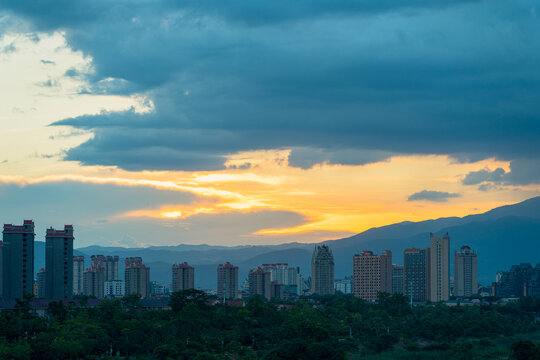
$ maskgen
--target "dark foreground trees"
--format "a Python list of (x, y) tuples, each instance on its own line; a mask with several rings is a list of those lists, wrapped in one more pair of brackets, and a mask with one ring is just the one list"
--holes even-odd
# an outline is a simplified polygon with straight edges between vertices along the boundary
[[(268, 302), (259, 297), (253, 297), (242, 307), (209, 304), (205, 294), (196, 289), (171, 294), (169, 311), (150, 310), (136, 297), (105, 301), (97, 307), (75, 307), (54, 302), (50, 305), (48, 318), (31, 315), (27, 303), (21, 302), (14, 311), (0, 313), (0, 359), (104, 359), (108, 358), (153, 359), (261, 359), (269, 360), (290, 359), (345, 359), (347, 354), (362, 353), (374, 354), (395, 349), (406, 352), (424, 351), (442, 352), (459, 348), (459, 354), (467, 354), (471, 341), (485, 348), (493, 347), (499, 339), (517, 334), (538, 334), (540, 330), (536, 323), (540, 309), (540, 299), (524, 299), (518, 303), (499, 306), (450, 307), (439, 305), (411, 308), (403, 296), (383, 294), (377, 304), (369, 304), (351, 296), (340, 295), (318, 298), (309, 298), (284, 306)], [(533, 341), (516, 342), (508, 352), (516, 359), (531, 358), (540, 347)]]
[(518, 360), (540, 360), (540, 344), (537, 345), (530, 341), (526, 340), (521, 340), (512, 344), (511, 348), (512, 350), (512, 358)]

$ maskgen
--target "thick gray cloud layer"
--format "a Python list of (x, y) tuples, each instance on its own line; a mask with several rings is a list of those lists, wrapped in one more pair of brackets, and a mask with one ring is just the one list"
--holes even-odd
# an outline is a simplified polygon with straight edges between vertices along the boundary
[[(461, 160), (474, 160), (493, 156), (503, 159), (536, 159), (540, 154), (540, 26), (535, 1), (411, 1), (406, 3), (390, 1), (335, 1), (259, 2), (236, 0), (231, 2), (205, 1), (122, 1), (113, 3), (102, 1), (50, 1), (25, 6), (22, 2), (2, 1), (1, 5), (17, 15), (29, 19), (37, 29), (65, 29), (71, 45), (93, 57), (97, 72), (92, 79), (94, 92), (143, 93), (155, 102), (155, 113), (143, 115), (128, 112), (67, 119), (57, 123), (94, 131), (94, 138), (67, 153), (67, 159), (89, 164), (117, 165), (127, 169), (178, 169), (193, 170), (222, 168), (226, 155), (240, 151), (275, 148), (293, 148), (291, 164), (304, 167), (323, 162), (357, 164), (385, 159), (392, 154), (449, 154)], [(99, 80), (110, 77), (117, 78), (117, 86), (103, 87)]]
[(510, 171), (508, 172), (501, 168), (498, 168), (492, 171), (485, 169), (478, 171), (469, 172), (465, 177), (462, 182), (465, 185), (476, 185), (481, 184), (479, 189), (484, 190), (489, 189), (488, 184), (519, 185), (540, 184), (540, 159), (517, 159), (510, 162)]
[(420, 200), (439, 202), (444, 202), (451, 198), (459, 197), (461, 194), (437, 191), (425, 190), (421, 191), (413, 194), (408, 197), (408, 201), (422, 201)]
[(486, 181), (496, 182), (500, 182), (505, 173), (505, 170), (501, 168), (498, 168), (492, 171), (485, 169), (482, 170), (469, 172), (463, 180), (462, 183), (465, 185), (476, 185)]

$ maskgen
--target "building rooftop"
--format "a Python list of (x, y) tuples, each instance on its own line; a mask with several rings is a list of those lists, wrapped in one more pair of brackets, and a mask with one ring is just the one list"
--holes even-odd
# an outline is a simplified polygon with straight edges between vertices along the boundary
[(182, 262), (184, 263), (177, 264), (173, 264), (172, 266), (173, 270), (175, 268), (187, 268), (192, 269), (194, 268), (187, 263), (188, 262)]
[(267, 273), (269, 274), (270, 273), (266, 271), (260, 267), (259, 267), (255, 269), (251, 269), (249, 272), (249, 274), (267, 274)]
[(69, 238), (73, 238), (73, 226), (71, 225), (65, 225), (63, 230), (57, 230), (51, 227), (47, 229), (46, 230), (46, 237), (50, 238), (53, 237)]
[(226, 264), (220, 264), (218, 265), (218, 269), (223, 268), (227, 268), (234, 269), (234, 268), (238, 269), (238, 267), (228, 262), (224, 263)]
[(34, 222), (31, 220), (24, 220), (23, 225), (4, 224), (4, 227), (3, 232), (6, 233), (29, 233), (33, 234), (34, 232)]

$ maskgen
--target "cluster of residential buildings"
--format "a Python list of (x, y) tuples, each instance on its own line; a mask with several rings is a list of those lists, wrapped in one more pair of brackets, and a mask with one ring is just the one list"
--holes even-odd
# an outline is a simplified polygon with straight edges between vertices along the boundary
[(238, 299), (244, 296), (249, 296), (258, 295), (268, 299), (281, 299), (292, 296), (302, 295), (305, 290), (305, 282), (301, 275), (298, 267), (289, 267), (287, 263), (265, 264), (250, 270), (242, 292), (239, 290), (238, 275), (238, 267), (228, 263), (218, 265), (217, 272), (217, 298), (225, 301), (229, 299)]
[(45, 268), (39, 269), (34, 282), (34, 244), (35, 236), (33, 220), (25, 220), (22, 225), (5, 224), (3, 230), (3, 240), (0, 244), (1, 276), (0, 293), (3, 299), (8, 300), (22, 298), (24, 294), (33, 294), (39, 298), (59, 300), (71, 299), (75, 295), (85, 295), (101, 298), (108, 296), (123, 296), (127, 294), (137, 294), (143, 297), (149, 296), (150, 290), (150, 269), (143, 264), (140, 257), (125, 258), (125, 281), (119, 280), (119, 256), (91, 255), (91, 265), (85, 269), (84, 256), (73, 256), (74, 229), (72, 225), (65, 225), (63, 231), (52, 228), (46, 229), (45, 238)]
[(53, 299), (62, 299), (71, 298), (73, 291), (73, 229), (72, 225), (66, 225), (62, 231), (51, 228), (47, 229), (45, 234), (46, 246), (46, 267), (48, 271), (43, 270), (38, 273), (38, 283), (34, 282), (34, 241), (35, 237), (33, 220), (25, 220), (22, 225), (5, 224), (3, 230), (3, 240), (1, 245), (2, 275), (1, 294), (3, 299), (10, 300), (23, 297), (23, 294), (33, 294), (35, 286), (41, 283), (43, 296)]
[(370, 251), (364, 251), (353, 257), (353, 282), (352, 293), (368, 301), (376, 301), (378, 292), (401, 293), (407, 296), (411, 302), (420, 302), (431, 301), (435, 302), (448, 300), (452, 294), (459, 297), (467, 297), (477, 293), (478, 287), (478, 271), (477, 254), (467, 246), (462, 246), (460, 250), (454, 253), (454, 283), (452, 288), (450, 274), (450, 238), (448, 234), (442, 235), (430, 234), (430, 248), (408, 248), (403, 251), (403, 266), (392, 265), (392, 252), (386, 249), (381, 255), (377, 255)]
[(540, 264), (538, 264), (534, 267), (529, 263), (520, 263), (522, 264), (512, 266), (509, 271), (499, 272), (496, 277), (496, 281), (492, 285), (492, 294), (501, 297), (537, 296), (540, 296)]
[[(328, 246), (324, 245), (316, 247), (313, 254), (312, 263), (311, 293), (324, 295), (333, 294), (335, 290), (345, 293), (350, 293), (368, 301), (376, 301), (380, 292), (393, 293), (404, 293), (412, 302), (439, 301), (445, 301), (449, 299), (451, 293), (450, 272), (450, 235), (438, 235), (430, 234), (430, 248), (413, 248), (405, 249), (403, 253), (403, 266), (393, 265), (392, 251), (386, 250), (379, 255), (367, 250), (353, 256), (353, 273), (352, 277), (334, 281), (334, 261), (332, 252)], [(478, 293), (478, 269), (476, 252), (466, 245), (454, 253), (454, 278), (453, 295), (465, 297)]]
[[(366, 250), (353, 256), (353, 277), (335, 282), (335, 288), (345, 293), (351, 293), (368, 301), (376, 301), (379, 292), (394, 293), (401, 293), (410, 298), (411, 303), (430, 301), (436, 302), (448, 300), (452, 293), (450, 273), (450, 238), (448, 234), (442, 235), (430, 234), (430, 248), (408, 248), (403, 251), (403, 266), (393, 265), (392, 252), (387, 250), (378, 255)], [(468, 246), (462, 246), (460, 250), (455, 252), (454, 259), (453, 296), (467, 297), (477, 293), (478, 287), (478, 271), (477, 254)]]
[(451, 295), (459, 298), (470, 297), (474, 295), (503, 297), (540, 296), (540, 263), (534, 267), (528, 263), (512, 266), (509, 271), (499, 272), (491, 288), (480, 286), (478, 282), (478, 261), (476, 252), (466, 245), (454, 252), (453, 278), (450, 277), (450, 235), (438, 235), (430, 234), (430, 248), (408, 248), (403, 251), (403, 266), (392, 264), (392, 253), (386, 249), (381, 255), (377, 255), (370, 251), (364, 251), (353, 256), (353, 277), (338, 280), (334, 282), (335, 289), (343, 293), (351, 293), (368, 301), (376, 301), (379, 292), (396, 293), (401, 293), (407, 296), (412, 303), (448, 301)]
[[(170, 290), (158, 283), (150, 280), (150, 268), (144, 264), (141, 257), (128, 257), (124, 259), (124, 280), (119, 279), (119, 256), (91, 255), (90, 266), (85, 267), (85, 258), (81, 256), (73, 256), (73, 244), (74, 238), (72, 225), (65, 225), (64, 230), (47, 229), (45, 237), (45, 268), (39, 269), (34, 281), (34, 244), (35, 236), (33, 220), (25, 220), (22, 225), (4, 224), (3, 240), (0, 244), (0, 294), (4, 300), (22, 298), (24, 294), (33, 294), (38, 298), (54, 300), (70, 300), (75, 295), (85, 295), (100, 299), (108, 297), (122, 297), (126, 295), (136, 294), (142, 298), (164, 295)], [(269, 299), (302, 294), (306, 289), (298, 267), (289, 267), (286, 263), (266, 264), (250, 271), (248, 278), (248, 288), (243, 292), (239, 292), (238, 268), (228, 262), (217, 267), (217, 298), (228, 299), (237, 299), (242, 296), (259, 295)], [(171, 291), (180, 291), (194, 288), (195, 269), (186, 262), (172, 265), (171, 272)]]
[[(476, 252), (466, 245), (454, 253), (453, 279), (450, 275), (450, 238), (448, 234), (438, 235), (430, 234), (430, 248), (408, 248), (403, 251), (403, 266), (393, 265), (392, 252), (387, 250), (378, 255), (366, 250), (353, 256), (353, 276), (336, 281), (334, 274), (334, 258), (329, 245), (317, 245), (314, 250), (311, 265), (311, 277), (306, 281), (302, 278), (299, 267), (291, 267), (286, 263), (264, 264), (250, 270), (244, 285), (239, 286), (239, 268), (228, 262), (217, 266), (217, 299), (224, 302), (258, 294), (268, 300), (308, 294), (332, 295), (337, 291), (352, 294), (368, 301), (375, 301), (380, 292), (405, 294), (412, 303), (447, 301), (451, 295), (458, 297), (469, 297), (479, 292), (478, 279), (478, 264)], [(48, 228), (45, 233), (45, 268), (39, 270), (34, 281), (34, 222), (26, 219), (22, 225), (4, 224), (3, 240), (0, 244), (0, 294), (6, 301), (21, 297), (26, 293), (33, 294), (38, 298), (57, 300), (70, 300), (75, 295), (85, 295), (96, 298), (117, 297), (134, 294), (143, 298), (158, 297), (165, 294), (170, 290), (177, 291), (194, 288), (195, 269), (186, 262), (171, 265), (171, 290), (156, 281), (150, 281), (150, 268), (144, 264), (141, 257), (129, 257), (124, 259), (124, 279), (119, 279), (119, 256), (92, 255), (86, 268), (84, 256), (73, 256), (73, 226), (65, 225), (63, 230)], [(508, 272), (500, 272), (491, 289), (481, 288), (481, 293), (505, 297), (529, 295), (540, 296), (540, 263), (533, 268), (530, 264), (514, 265)]]

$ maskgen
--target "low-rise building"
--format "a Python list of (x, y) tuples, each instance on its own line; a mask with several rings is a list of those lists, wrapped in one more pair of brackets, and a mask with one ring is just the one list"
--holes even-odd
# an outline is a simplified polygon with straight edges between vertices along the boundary
[(121, 297), (125, 296), (125, 285), (124, 281), (118, 280), (114, 280), (110, 281), (105, 281), (104, 286), (104, 296), (107, 297)]

